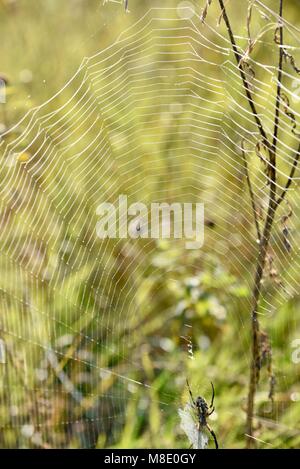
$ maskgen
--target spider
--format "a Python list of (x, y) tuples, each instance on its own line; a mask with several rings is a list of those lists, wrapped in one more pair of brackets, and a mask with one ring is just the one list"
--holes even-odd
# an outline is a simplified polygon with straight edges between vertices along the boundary
[(213, 405), (214, 401), (215, 393), (213, 384), (211, 381), (212, 391), (212, 397), (211, 402), (209, 407), (206, 401), (203, 397), (199, 396), (194, 400), (193, 396), (188, 380), (186, 380), (187, 385), (192, 403), (192, 405), (197, 414), (198, 424), (198, 432), (205, 428), (210, 432), (214, 440), (215, 446), (218, 450), (218, 442), (215, 434), (213, 430), (212, 430), (207, 422), (207, 418), (213, 413), (215, 409)]

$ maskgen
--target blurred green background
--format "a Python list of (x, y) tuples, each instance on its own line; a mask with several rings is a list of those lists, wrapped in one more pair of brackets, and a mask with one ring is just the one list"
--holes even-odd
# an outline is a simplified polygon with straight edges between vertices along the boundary
[[(6, 81), (6, 103), (0, 104), (1, 157), (0, 227), (0, 446), (26, 448), (106, 448), (189, 448), (189, 442), (180, 428), (178, 410), (189, 400), (185, 383), (188, 377), (195, 396), (200, 394), (210, 402), (211, 380), (216, 388), (215, 413), (209, 420), (222, 448), (241, 448), (245, 446), (245, 411), (249, 370), (251, 289), (258, 250), (239, 144), (244, 137), (255, 189), (263, 213), (266, 190), (262, 166), (255, 152), (257, 136), (233, 60), (226, 33), (216, 1), (209, 10), (206, 27), (198, 20), (205, 1), (167, 2), (130, 0), (128, 14), (121, 3), (95, 0), (4, 0), (0, 1), (1, 53), (0, 75)], [(258, 448), (293, 448), (299, 446), (300, 412), (299, 364), (294, 362), (295, 340), (300, 338), (299, 312), (299, 192), (297, 183), (276, 220), (270, 255), (274, 260), (264, 278), (261, 322), (272, 343), (273, 365), (277, 383), (273, 407), (268, 399), (268, 371), (264, 366), (256, 401), (255, 432)], [(127, 194), (131, 202), (205, 202), (205, 243), (201, 250), (188, 251), (179, 240), (99, 240), (96, 235), (96, 205), (106, 201), (115, 203), (119, 194)], [(256, 98), (267, 129), (271, 130), (277, 60), (277, 48), (273, 39), (276, 22), (271, 13), (264, 19), (261, 8), (255, 9), (251, 25), (253, 37), (267, 24), (272, 25), (252, 51)], [(291, 134), (288, 116), (282, 116), (279, 152), (280, 184), (284, 184), (291, 163), (285, 152), (295, 147), (298, 137)], [(229, 0), (228, 11), (241, 48), (247, 49), (247, 1)], [(286, 63), (284, 84), (298, 119), (299, 101), (290, 94), (299, 88), (292, 68)], [(284, 249), (281, 218), (291, 206), (294, 213), (289, 219), (291, 254)], [(285, 16), (297, 29), (300, 24), (298, 1), (285, 1)], [(286, 43), (299, 48), (300, 33), (293, 28), (286, 32)], [(264, 0), (270, 11), (279, 8), (276, 0)], [(300, 52), (293, 50), (297, 61)]]

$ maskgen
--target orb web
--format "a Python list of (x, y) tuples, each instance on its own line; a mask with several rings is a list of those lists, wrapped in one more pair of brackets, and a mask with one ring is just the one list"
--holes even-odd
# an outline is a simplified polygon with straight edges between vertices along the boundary
[[(168, 393), (156, 397), (156, 371), (146, 367), (147, 357), (154, 357), (157, 369), (170, 369), (177, 387), (183, 389), (188, 369), (179, 346), (177, 367), (169, 362), (171, 342), (168, 336), (178, 315), (177, 289), (182, 287), (182, 276), (202, 278), (205, 268), (211, 269), (215, 279), (224, 271), (240, 279), (247, 292), (252, 290), (257, 240), (243, 162), (243, 150), (247, 159), (255, 198), (263, 217), (267, 209), (266, 165), (256, 153), (260, 137), (249, 107), (221, 13), (213, 1), (203, 25), (199, 18), (205, 2), (170, 2), (149, 9), (108, 48), (84, 60), (66, 85), (50, 100), (27, 113), (22, 120), (1, 135), (1, 273), (1, 352), (2, 390), (0, 394), (2, 412), (3, 446), (63, 447), (76, 446), (88, 447), (118, 445), (125, 425), (128, 406), (140, 400), (146, 416), (150, 400), (156, 402), (163, 420), (173, 406)], [(200, 251), (186, 251), (183, 240), (124, 239), (99, 239), (96, 232), (98, 204), (107, 202), (117, 205), (121, 194), (126, 194), (130, 203), (177, 202), (203, 202), (209, 223), (205, 229), (205, 242)], [(270, 268), (277, 272), (272, 279), (265, 277), (259, 313), (270, 334), (271, 341), (275, 343), (274, 364), (279, 390), (287, 390), (286, 375), (293, 370), (276, 369), (282, 345), (280, 315), (298, 294), (299, 249), (298, 244), (298, 172), (276, 217), (271, 241)], [(273, 39), (278, 20), (277, 1), (252, 1), (254, 51), (248, 54), (247, 15), (249, 2), (244, 0), (238, 4), (242, 21), (233, 21), (235, 38), (247, 64), (247, 73), (258, 111), (268, 135), (272, 135), (278, 70), (278, 46)], [(278, 191), (282, 191), (291, 172), (299, 137), (292, 129), (293, 123), (282, 105), (277, 147)], [(216, 321), (236, 321), (240, 330), (239, 358), (233, 350), (231, 360), (240, 360), (246, 377), (250, 359), (249, 317), (240, 311), (240, 298), (233, 296), (231, 307), (216, 307)], [(283, 88), (297, 123), (299, 116), (298, 81), (292, 65), (287, 61), (283, 73)], [(284, 19), (285, 45), (297, 62), (299, 54), (299, 29)], [(226, 369), (218, 364), (223, 351), (222, 346), (213, 359), (214, 372), (226, 382)], [(290, 250), (282, 235), (282, 217), (292, 211), (288, 221)], [(286, 340), (292, 340), (296, 331), (296, 317), (290, 317)], [(205, 372), (207, 364), (203, 350), (193, 369)], [(231, 416), (236, 415), (236, 404), (230, 402), (228, 408), (218, 409)], [(280, 429), (279, 417), (272, 420), (265, 417), (260, 420), (267, 426), (271, 423)], [(184, 335), (184, 323), (193, 322), (187, 311), (177, 337)], [(243, 300), (245, 310), (250, 312), (252, 296), (246, 294)], [(161, 327), (164, 331), (164, 341), (159, 337)], [(239, 423), (245, 418), (240, 410)], [(234, 8), (229, 0), (229, 14)], [(223, 446), (231, 442), (224, 437)]]

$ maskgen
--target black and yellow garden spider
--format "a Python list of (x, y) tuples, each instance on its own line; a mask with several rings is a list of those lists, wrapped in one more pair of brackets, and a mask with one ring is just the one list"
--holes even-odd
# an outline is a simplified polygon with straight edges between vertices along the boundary
[(206, 429), (210, 432), (214, 440), (215, 448), (218, 449), (218, 442), (216, 436), (214, 432), (209, 425), (206, 419), (213, 413), (215, 409), (213, 403), (214, 405), (214, 401), (215, 393), (213, 383), (211, 383), (212, 389), (212, 398), (209, 407), (206, 401), (202, 396), (198, 396), (195, 401), (188, 381), (187, 379), (186, 381), (189, 392), (191, 400), (192, 407), (196, 414), (197, 418), (197, 424), (199, 433)]

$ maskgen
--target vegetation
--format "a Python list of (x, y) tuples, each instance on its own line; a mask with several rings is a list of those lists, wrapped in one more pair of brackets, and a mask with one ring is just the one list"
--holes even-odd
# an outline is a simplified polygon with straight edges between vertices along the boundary
[[(61, 1), (1, 0), (0, 5), (2, 75), (6, 84), (6, 103), (0, 105), (1, 157), (0, 216), (0, 447), (189, 448), (189, 442), (181, 430), (178, 411), (188, 403), (187, 377), (194, 395), (211, 399), (211, 381), (216, 391), (214, 414), (209, 419), (221, 447), (297, 448), (300, 444), (299, 327), (299, 199), (298, 176), (300, 100), (298, 25), (300, 16), (297, 0), (240, 1), (167, 1), (164, 10), (158, 0), (149, 12), (148, 1), (130, 1), (126, 8), (119, 3), (77, 0)], [(96, 236), (97, 204), (106, 201), (114, 203), (119, 194), (127, 194), (131, 202), (205, 202), (205, 243), (200, 250), (186, 250), (183, 240), (101, 240)]]

